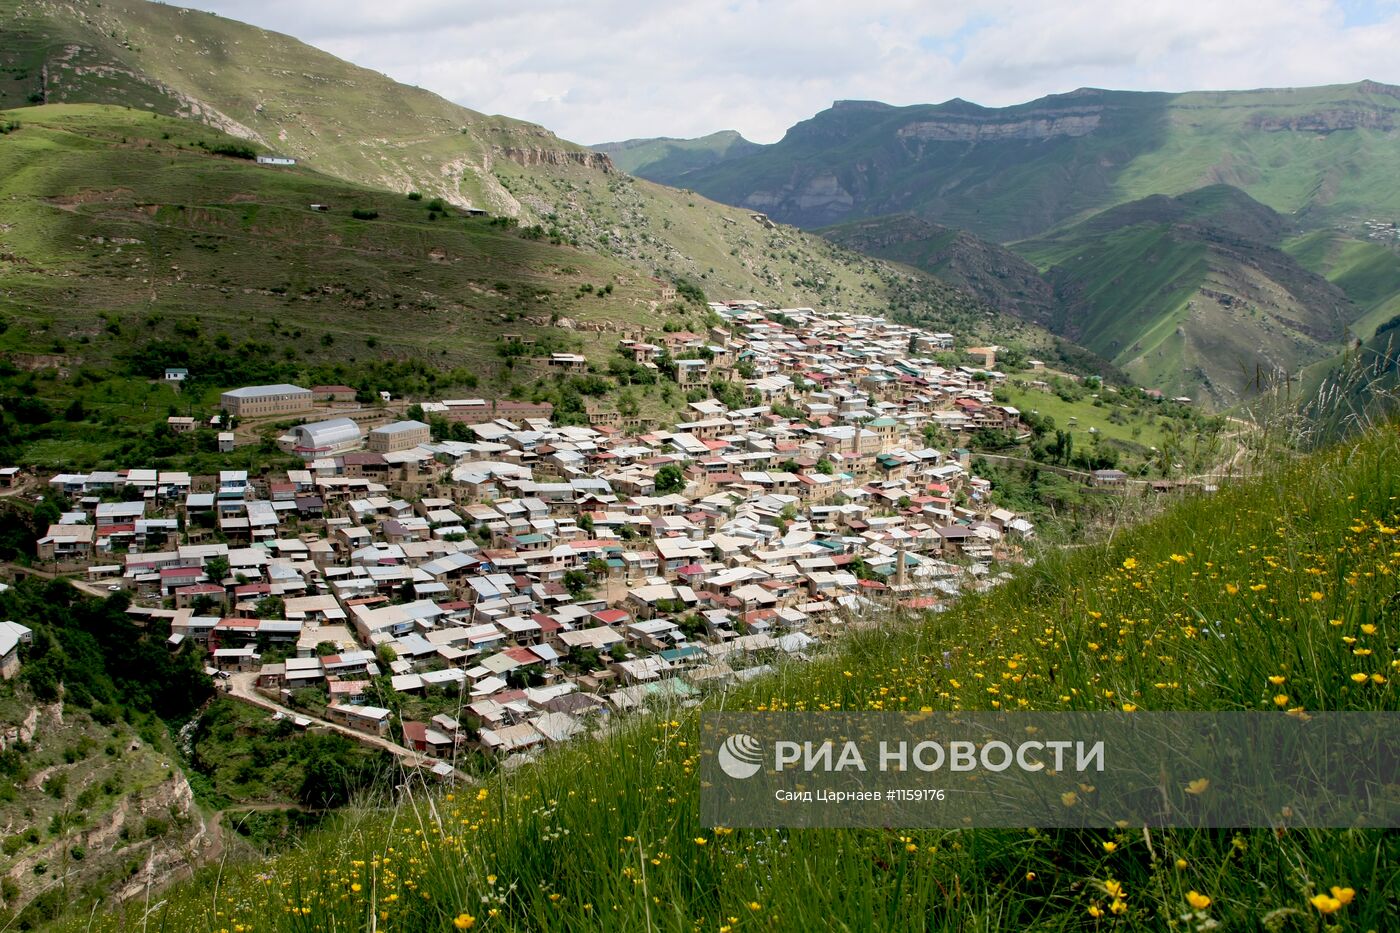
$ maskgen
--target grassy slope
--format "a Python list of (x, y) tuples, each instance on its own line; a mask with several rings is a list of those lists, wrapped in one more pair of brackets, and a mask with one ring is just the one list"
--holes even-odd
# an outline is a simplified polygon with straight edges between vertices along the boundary
[(1025, 320), (1044, 324), (1051, 320), (1054, 301), (1053, 291), (1034, 267), (1009, 249), (982, 239), (968, 232), (932, 224), (909, 215), (894, 215), (850, 222), (818, 231), (827, 239), (852, 250), (906, 264), (960, 287), (994, 307)]
[[(1007, 108), (983, 109), (962, 102), (906, 107), (833, 108), (793, 127), (781, 142), (694, 173), (687, 182), (701, 192), (724, 202), (752, 204), (783, 220), (816, 227), (849, 218), (910, 211), (1001, 241), (1023, 238), (1116, 204), (1155, 194), (1177, 194), (1221, 181), (1241, 188), (1278, 211), (1316, 223), (1344, 218), (1391, 217), (1400, 206), (1400, 194), (1388, 181), (1400, 167), (1400, 155), (1386, 130), (1366, 128), (1333, 132), (1269, 129), (1259, 127), (1350, 111), (1368, 112), (1393, 125), (1400, 103), (1383, 85), (1359, 84), (1297, 89), (1168, 94), (1092, 91), (1061, 95)], [(917, 142), (899, 134), (908, 125), (969, 115), (980, 121), (1012, 121), (1099, 103), (1106, 107), (1099, 127), (1089, 135), (1030, 141), (1016, 138), (977, 142)], [(804, 197), (810, 180), (831, 175), (855, 199), (849, 208), (829, 208)]]
[[(504, 117), (483, 115), (354, 65), (288, 37), (211, 14), (137, 0), (103, 3), (57, 0), (0, 0), (0, 19), (9, 37), (0, 58), (11, 70), (0, 108), (19, 106), (40, 89), (48, 103), (91, 102), (133, 106), (168, 115), (199, 119), (293, 157), (309, 160), (325, 173), (391, 190), (419, 189), (457, 202), (504, 210), (513, 205), (491, 176), (490, 167), (504, 149), (538, 149), (586, 157), (586, 151), (534, 125)], [(47, 86), (40, 88), (42, 65), (48, 64)]]
[(746, 140), (737, 131), (725, 130), (695, 139), (675, 139), (671, 138), (639, 139), (593, 145), (591, 149), (608, 155), (619, 170), (670, 185), (682, 184), (686, 173), (753, 150), (758, 146)]
[(1346, 323), (1358, 313), (1343, 293), (1271, 245), (1287, 228), (1282, 217), (1233, 188), (1214, 186), (1176, 198), (1156, 196), (1121, 205), (1043, 238), (1018, 243), (1016, 249), (1044, 271), (1060, 302), (1050, 326), (1118, 363), (1145, 384), (1229, 406), (1250, 393), (1257, 373), (1280, 368), (1289, 372), (1336, 352)]
[[(1159, 930), (1185, 911), (1188, 889), (1211, 897), (1208, 915), (1228, 929), (1263, 929), (1268, 914), (1285, 929), (1317, 929), (1309, 895), (1335, 885), (1355, 888), (1356, 898), (1338, 917), (1352, 930), (1385, 929), (1400, 907), (1400, 835), (1361, 831), (1143, 832), (712, 831), (697, 824), (696, 713), (668, 710), (599, 741), (582, 742), (458, 797), (435, 797), (338, 826), (276, 862), (223, 870), (217, 895), (212, 879), (174, 891), (149, 920), (149, 929), (220, 929), (248, 922), (260, 930), (441, 929), (465, 912), (483, 929), (798, 929), (1083, 930), (1100, 928), (1086, 911), (1108, 905), (1103, 883), (1115, 879), (1126, 892), (1127, 915), (1114, 925)], [(1400, 636), (1386, 602), (1400, 566), (1400, 441), (1390, 426), (1339, 449), (1280, 466), (1259, 480), (1178, 505), (1162, 517), (1103, 544), (1048, 554), (1001, 590), (965, 600), (947, 614), (897, 624), (843, 641), (832, 656), (778, 673), (727, 695), (727, 708), (781, 710), (1053, 709), (1236, 710), (1396, 710), (1392, 655)], [(130, 916), (105, 919), (106, 930), (135, 922)]]
[(11, 39), (0, 48), (0, 64), (10, 65), (5, 101), (21, 106), (38, 87), (41, 64), (48, 63), (48, 100), (119, 103), (203, 121), (252, 138), (327, 175), (362, 185), (402, 192), (414, 189), (556, 229), (581, 252), (608, 255), (647, 275), (692, 274), (714, 298), (754, 297), (778, 303), (886, 310), (894, 303), (969, 307), (968, 301), (927, 278), (911, 286), (908, 276), (842, 253), (820, 239), (789, 230), (770, 231), (740, 211), (613, 172), (604, 156), (556, 138), (543, 128), (502, 117), (487, 117), (304, 45), (289, 37), (212, 15), (136, 0), (108, 3), (0, 0), (0, 19)]
[[(766, 228), (735, 210), (704, 205), (683, 192), (577, 166), (554, 179), (517, 169), (503, 180), (552, 215), (557, 244), (473, 218), (429, 212), (429, 203), (354, 185), (304, 168), (272, 168), (209, 153), (231, 138), (199, 123), (97, 105), (52, 105), (13, 112), (22, 126), (0, 137), (0, 155), (12, 169), (0, 179), (7, 217), (0, 231), (0, 314), (11, 325), (0, 332), (0, 349), (19, 373), (32, 373), (35, 393), (57, 411), (81, 397), (90, 417), (56, 428), (25, 455), (34, 462), (59, 468), (96, 465), (111, 437), (90, 431), (92, 423), (146, 428), (176, 409), (208, 410), (224, 385), (206, 380), (179, 398), (167, 387), (130, 382), (120, 361), (148, 339), (219, 341), (284, 366), (286, 379), (375, 383), (385, 364), (422, 370), (401, 392), (449, 391), (469, 373), (485, 396), (504, 396), (513, 384), (529, 394), (537, 374), (506, 369), (495, 348), (503, 333), (530, 335), (545, 348), (578, 350), (605, 365), (622, 334), (657, 331), (667, 318), (698, 327), (700, 311), (661, 304), (657, 277), (688, 276), (715, 298), (756, 296), (781, 304), (812, 304), (872, 312), (914, 308), (967, 335), (1045, 345), (1049, 336), (1011, 320), (988, 317), (984, 306), (927, 276), (851, 253), (789, 228)], [(661, 235), (681, 230), (692, 252), (677, 251)], [(608, 246), (590, 250), (569, 245), (568, 239), (597, 244), (601, 236)], [(647, 410), (660, 414), (664, 407), (654, 391)], [(355, 209), (377, 212), (374, 220), (356, 220)], [(577, 327), (551, 327), (554, 314)]]
[(1365, 341), (1373, 336), (1377, 328), (1400, 313), (1400, 257), (1394, 249), (1379, 243), (1356, 239), (1338, 230), (1322, 230), (1290, 240), (1283, 248), (1306, 268), (1325, 277), (1345, 291), (1363, 313), (1350, 324), (1350, 332)]

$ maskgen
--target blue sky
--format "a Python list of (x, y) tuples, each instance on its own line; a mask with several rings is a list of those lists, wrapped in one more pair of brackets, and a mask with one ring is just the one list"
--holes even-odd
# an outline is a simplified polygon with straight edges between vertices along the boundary
[(1400, 0), (958, 0), (689, 0), (678, 4), (646, 0), (394, 0), (200, 0), (194, 6), (286, 33), (396, 79), (426, 88), (473, 109), (533, 120), (572, 140), (589, 143), (644, 136), (694, 136), (734, 128), (758, 142), (774, 142), (789, 126), (840, 99), (877, 99), (900, 105), (960, 98), (994, 107), (1086, 86), (1169, 91), (1347, 83), (1367, 78), (1400, 85)]

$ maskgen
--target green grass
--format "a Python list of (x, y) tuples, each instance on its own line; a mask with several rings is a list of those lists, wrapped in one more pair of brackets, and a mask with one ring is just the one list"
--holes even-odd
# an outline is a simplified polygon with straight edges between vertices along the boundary
[(1016, 250), (1037, 266), (1055, 289), (1057, 301), (1050, 327), (1116, 363), (1142, 384), (1224, 409), (1252, 396), (1277, 367), (1291, 373), (1336, 353), (1358, 312), (1343, 281), (1331, 283), (1292, 255), (1272, 245), (1291, 227), (1287, 220), (1237, 189), (1215, 185), (1172, 198), (1156, 196), (1122, 204), (1055, 233), (1016, 244)]
[[(1074, 401), (1066, 401), (1054, 393), (1034, 388), (1018, 388), (1014, 384), (1003, 389), (1010, 405), (1024, 412), (1035, 412), (1055, 419), (1057, 429), (1073, 431), (1079, 444), (1088, 441), (1090, 428), (1095, 428), (1102, 437), (1135, 448), (1144, 448), (1162, 445), (1164, 434), (1158, 419), (1151, 411), (1135, 406), (1122, 406), (1113, 393), (1100, 393), (1104, 406), (1096, 406), (1093, 399), (1088, 397)], [(1018, 378), (1025, 379), (1035, 374), (1021, 374)], [(1117, 418), (1109, 420), (1116, 411)]]
[(1349, 324), (1351, 332), (1364, 342), (1374, 336), (1376, 329), (1400, 313), (1400, 254), (1395, 247), (1372, 241), (1355, 239), (1340, 230), (1322, 230), (1290, 240), (1283, 248), (1308, 269), (1323, 276), (1344, 290), (1356, 305), (1361, 314)]
[[(985, 309), (939, 282), (835, 248), (819, 238), (759, 224), (747, 212), (609, 170), (604, 157), (524, 122), (479, 114), (279, 35), (222, 17), (138, 0), (77, 9), (0, 0), (0, 18), (8, 40), (0, 49), (0, 109), (25, 105), (45, 62), (50, 66), (49, 103), (127, 105), (135, 119), (145, 110), (186, 119), (172, 139), (225, 129), (263, 149), (297, 157), (301, 165), (354, 186), (404, 193), (413, 190), (460, 205), (469, 204), (546, 229), (573, 249), (566, 258), (524, 254), (480, 257), (510, 265), (527, 258), (538, 268), (610, 269), (623, 277), (610, 307), (548, 308), (585, 321), (655, 322), (658, 282), (682, 275), (697, 280), (711, 299), (752, 298), (782, 306), (816, 306), (872, 312), (915, 306), (955, 312), (986, 328)], [(258, 235), (264, 226), (263, 200), (255, 197), (236, 219), (218, 215), (208, 218)], [(403, 333), (394, 318), (365, 328), (382, 337)], [(437, 236), (420, 230), (411, 251), (421, 258)], [(358, 228), (347, 222), (336, 245), (352, 251)], [(273, 215), (272, 228), (295, 230), (308, 220)], [(379, 210), (381, 227), (395, 219), (368, 199), (345, 207)], [(306, 173), (273, 172), (294, 187)], [(459, 274), (472, 256), (454, 256), (450, 264)], [(332, 245), (322, 236), (308, 245), (323, 250)], [(414, 320), (414, 331), (440, 323)], [(998, 322), (992, 326), (1015, 331), (1015, 322)], [(493, 270), (481, 273), (488, 289)], [(307, 259), (293, 252), (287, 264)]]
[[(1024, 930), (1164, 929), (1188, 909), (1188, 890), (1210, 897), (1206, 915), (1226, 929), (1318, 930), (1324, 926), (1307, 898), (1332, 886), (1354, 888), (1356, 898), (1325, 925), (1341, 929), (1386, 929), (1400, 907), (1400, 834), (1370, 831), (1011, 831), (716, 831), (698, 824), (696, 712), (667, 709), (608, 735), (549, 754), (539, 763), (448, 796), (427, 792), (382, 813), (371, 810), (306, 839), (305, 848), (267, 864), (229, 867), (173, 892), (144, 920), (139, 908), (102, 920), (95, 928), (236, 929), (241, 922), (259, 930), (445, 930), (463, 912), (487, 930), (897, 929)], [(1260, 457), (1274, 468), (1259, 480), (1189, 501), (1105, 544), (1049, 553), (1003, 588), (928, 619), (898, 619), (842, 642), (832, 655), (732, 691), (721, 701), (727, 709), (781, 710), (1136, 709), (1189, 710), (1396, 710), (1393, 655), (1400, 633), (1388, 604), (1400, 560), (1400, 442), (1391, 425), (1342, 447), (1293, 462), (1276, 450)], [(1095, 922), (1088, 910), (1106, 907), (1106, 882), (1123, 885), (1127, 912), (1120, 920)], [(1206, 624), (1222, 629), (1225, 640), (1202, 634)]]

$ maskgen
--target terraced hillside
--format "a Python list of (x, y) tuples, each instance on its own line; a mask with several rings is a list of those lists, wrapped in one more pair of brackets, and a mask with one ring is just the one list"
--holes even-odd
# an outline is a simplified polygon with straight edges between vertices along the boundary
[(326, 174), (393, 191), (419, 190), (453, 203), (509, 212), (517, 206), (491, 173), (497, 161), (554, 164), (575, 160), (606, 170), (608, 161), (531, 123), (473, 112), (428, 92), (400, 84), (285, 36), (207, 13), (137, 0), (109, 3), (74, 0), (2, 0), (0, 15), (7, 41), (0, 48), (0, 110), (32, 103), (104, 103), (196, 120), (281, 154), (310, 162)]
[(353, 184), (402, 193), (415, 191), (460, 207), (475, 207), (545, 228), (551, 236), (586, 252), (613, 256), (646, 275), (694, 275), (714, 297), (752, 297), (786, 305), (823, 301), (838, 307), (888, 308), (887, 293), (907, 290), (883, 270), (808, 236), (755, 219), (750, 211), (732, 209), (616, 172), (607, 156), (562, 140), (541, 127), (504, 117), (486, 116), (337, 58), (284, 35), (202, 12), (136, 0), (102, 3), (83, 0), (0, 0), (0, 110), (42, 103), (103, 103), (199, 122)]

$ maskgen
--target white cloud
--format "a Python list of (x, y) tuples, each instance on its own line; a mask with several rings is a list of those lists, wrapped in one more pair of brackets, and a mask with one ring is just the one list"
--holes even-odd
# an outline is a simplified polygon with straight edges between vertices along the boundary
[(1392, 0), (1183, 0), (1172, 3), (1125, 3), (1120, 0), (970, 0), (955, 5), (902, 0), (851, 3), (838, 0), (691, 0), (677, 5), (634, 0), (489, 2), (329, 0), (202, 0), (197, 7), (290, 34), (356, 63), (431, 90), (473, 109), (533, 120), (574, 141), (593, 142), (641, 136), (693, 136), (731, 127), (760, 142), (778, 139), (787, 127), (842, 98), (870, 98), (903, 105), (960, 97), (988, 105), (1007, 105), (1082, 86), (1171, 91), (1339, 83), (1369, 78), (1400, 83), (1400, 10)]

